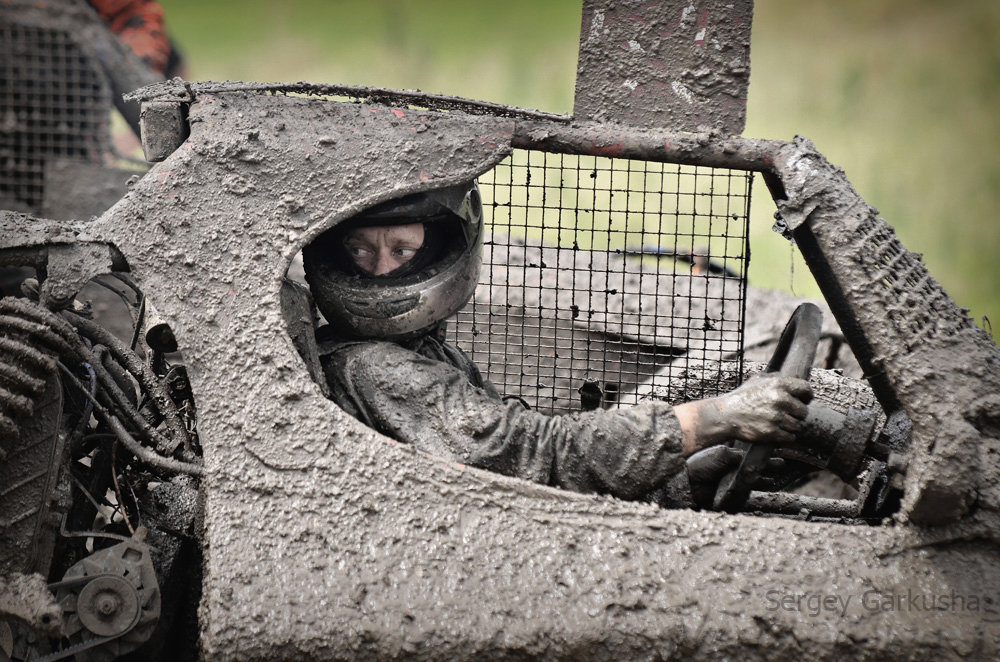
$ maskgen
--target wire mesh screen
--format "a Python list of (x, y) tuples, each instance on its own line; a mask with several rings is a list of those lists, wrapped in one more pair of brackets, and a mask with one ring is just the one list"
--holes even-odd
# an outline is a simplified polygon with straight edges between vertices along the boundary
[[(538, 411), (554, 413), (635, 404), (646, 386), (656, 381), (668, 400), (676, 401), (712, 395), (733, 388), (741, 375), (751, 173), (600, 157), (517, 151), (479, 180), (489, 231), (485, 241), (482, 280), (472, 303), (456, 316), (451, 336), (505, 395), (517, 395)], [(697, 384), (684, 380), (684, 376), (698, 374)]]
[(109, 114), (112, 107), (110, 92), (95, 62), (84, 54), (67, 31), (20, 20), (14, 11), (0, 11), (0, 160), (0, 207), (38, 213), (43, 201), (46, 165), (57, 158), (98, 163), (110, 152)]

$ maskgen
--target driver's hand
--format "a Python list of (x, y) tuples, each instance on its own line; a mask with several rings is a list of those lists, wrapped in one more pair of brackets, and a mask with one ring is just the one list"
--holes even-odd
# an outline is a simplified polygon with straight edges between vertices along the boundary
[(799, 378), (763, 376), (751, 380), (735, 390), (707, 401), (711, 406), (702, 414), (717, 417), (717, 425), (726, 429), (730, 437), (753, 443), (768, 443), (782, 445), (794, 443), (795, 437), (808, 413), (807, 404), (812, 400), (812, 391), (808, 382)]
[(704, 448), (738, 439), (746, 442), (785, 445), (792, 444), (808, 412), (807, 405), (813, 396), (808, 381), (791, 377), (761, 376), (728, 393), (716, 397), (675, 406), (674, 411), (681, 424), (685, 454), (690, 455)]
[(708, 508), (712, 507), (718, 483), (724, 475), (737, 468), (742, 457), (740, 452), (731, 447), (722, 445), (716, 445), (700, 451), (690, 456), (686, 462), (687, 473), (692, 497), (695, 504), (700, 508)]

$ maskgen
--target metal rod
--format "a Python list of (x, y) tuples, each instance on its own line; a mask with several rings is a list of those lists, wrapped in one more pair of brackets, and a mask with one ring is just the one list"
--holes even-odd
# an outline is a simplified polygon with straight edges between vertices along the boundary
[(783, 142), (703, 133), (680, 133), (641, 129), (590, 122), (566, 123), (553, 121), (517, 119), (511, 141), (513, 147), (553, 152), (622, 158), (773, 173), (775, 154), (788, 143)]
[(825, 498), (779, 492), (766, 492), (752, 491), (744, 507), (745, 512), (761, 511), (771, 513), (795, 515), (806, 511), (811, 515), (830, 517), (855, 518), (859, 516), (861, 508), (860, 504), (855, 500)]
[(714, 133), (689, 133), (661, 131), (575, 120), (570, 116), (411, 90), (393, 90), (362, 86), (324, 85), (305, 83), (221, 83), (209, 82), (191, 83), (174, 79), (131, 92), (126, 98), (135, 101), (159, 99), (191, 104), (200, 95), (253, 92), (279, 94), (295, 93), (313, 95), (352, 97), (367, 102), (391, 105), (424, 107), (434, 110), (456, 110), (466, 113), (516, 119), (511, 143), (514, 147), (569, 154), (582, 154), (766, 172), (772, 175), (776, 151), (788, 143), (781, 141), (751, 139)]
[(191, 103), (200, 96), (249, 92), (279, 94), (298, 94), (318, 96), (348, 97), (367, 103), (374, 103), (395, 106), (411, 106), (436, 110), (455, 110), (474, 115), (537, 118), (558, 122), (570, 122), (573, 118), (564, 115), (453, 96), (427, 93), (416, 90), (399, 90), (373, 87), (299, 82), (294, 83), (226, 82), (189, 82), (175, 79), (137, 89), (125, 95), (127, 101), (140, 101), (158, 100)]

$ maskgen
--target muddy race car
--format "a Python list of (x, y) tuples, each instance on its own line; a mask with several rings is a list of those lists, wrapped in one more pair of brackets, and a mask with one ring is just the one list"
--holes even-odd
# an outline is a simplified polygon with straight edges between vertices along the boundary
[[(1000, 352), (811, 143), (742, 138), (751, 4), (734, 2), (704, 26), (681, 4), (634, 7), (596, 0), (584, 6), (576, 108), (572, 117), (412, 92), (326, 85), (167, 82), (136, 90), (149, 171), (130, 180), (124, 197), (91, 221), (43, 218), (37, 197), (0, 214), (0, 264), (10, 270), (0, 312), (0, 653), (16, 660), (453, 658), (656, 659), (830, 659), (995, 658), (1000, 650), (1000, 487)], [(499, 388), (550, 414), (633, 405), (646, 397), (678, 402), (726, 391), (760, 370), (810, 377), (817, 392), (807, 427), (810, 452), (783, 453), (779, 467), (753, 451), (717, 488), (714, 511), (677, 510), (543, 487), (449, 462), (376, 434), (326, 399), (316, 353), (317, 313), (295, 267), (300, 250), (334, 223), (382, 201), (477, 178), (488, 217), (482, 282), (451, 325), (452, 336)], [(826, 299), (807, 305), (746, 285), (749, 185), (762, 175), (777, 205), (779, 233), (798, 244)], [(626, 81), (616, 43), (642, 42), (666, 20), (677, 28), (658, 48), (632, 52)]]

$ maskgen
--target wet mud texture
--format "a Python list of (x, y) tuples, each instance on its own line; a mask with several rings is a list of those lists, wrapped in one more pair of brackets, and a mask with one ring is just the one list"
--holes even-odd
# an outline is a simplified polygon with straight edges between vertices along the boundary
[(778, 207), (842, 325), (878, 396), (887, 409), (902, 406), (913, 423), (913, 450), (907, 470), (901, 517), (922, 524), (942, 524), (976, 511), (989, 518), (992, 540), (999, 540), (1000, 494), (996, 479), (1000, 466), (1000, 350), (983, 330), (949, 297), (927, 271), (919, 255), (908, 252), (895, 236), (892, 228), (853, 189), (840, 170), (821, 157), (809, 140), (798, 138), (780, 150), (776, 162), (788, 198)]
[(18, 620), (36, 631), (53, 636), (58, 635), (62, 621), (62, 611), (53, 594), (48, 591), (44, 578), (38, 574), (25, 574), (14, 572), (0, 576), (0, 618), (0, 626)]
[[(209, 660), (371, 659), (406, 656), (418, 659), (659, 659), (911, 659), (919, 653), (939, 658), (995, 659), (1000, 643), (996, 598), (1000, 593), (995, 515), (996, 491), (976, 474), (981, 464), (953, 468), (988, 491), (977, 514), (930, 530), (906, 522), (870, 527), (677, 511), (554, 490), (446, 463), (376, 435), (323, 398), (285, 333), (280, 304), (281, 277), (297, 249), (341, 218), (390, 197), (468, 179), (490, 168), (507, 154), (512, 121), (274, 96), (221, 93), (200, 98), (191, 106), (192, 136), (88, 230), (120, 248), (140, 285), (173, 327), (185, 357), (199, 407), (199, 428), (206, 461), (206, 553), (200, 644)], [(976, 596), (978, 609), (924, 609), (936, 596)], [(841, 597), (846, 607), (810, 610), (807, 595)], [(893, 608), (892, 596), (909, 592), (925, 602)], [(996, 453), (988, 439), (982, 453)]]
[(743, 132), (750, 68), (750, 36), (753, 8), (753, 0), (737, 0), (727, 3), (695, 2), (688, 0), (667, 0), (662, 2), (624, 3), (607, 0), (584, 0), (574, 110), (575, 119), (618, 123), (641, 127), (664, 127), (674, 131), (703, 131), (716, 129), (728, 134), (738, 135)]

